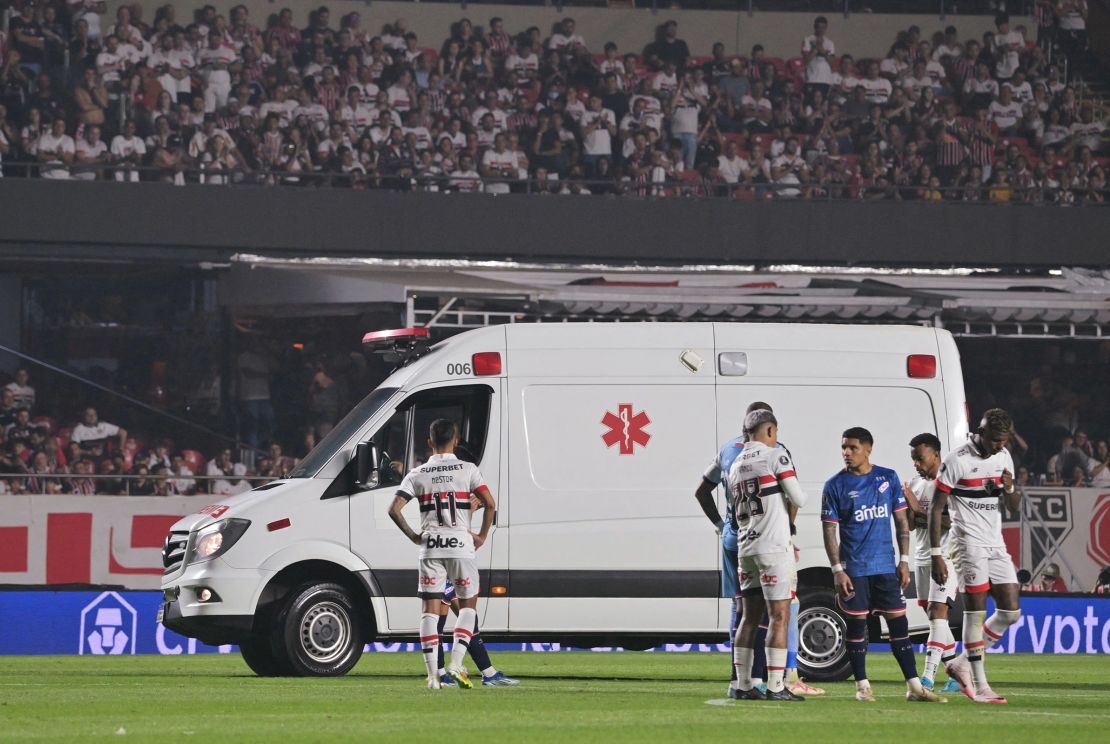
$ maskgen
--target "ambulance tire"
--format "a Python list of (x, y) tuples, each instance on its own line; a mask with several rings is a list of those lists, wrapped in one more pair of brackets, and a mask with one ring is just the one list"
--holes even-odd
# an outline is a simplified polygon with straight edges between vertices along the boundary
[(365, 630), (357, 612), (354, 597), (346, 587), (334, 582), (309, 582), (291, 591), (276, 617), (271, 638), (271, 647), (280, 658), (287, 662), (292, 676), (344, 676), (355, 666), (361, 657), (365, 643)]
[(847, 653), (846, 638), (846, 622), (835, 601), (835, 593), (831, 587), (801, 586), (798, 595), (800, 603), (798, 618), (798, 672), (803, 679), (823, 682), (847, 680), (852, 672)]
[(257, 675), (261, 677), (271, 677), (288, 676), (291, 672), (287, 663), (276, 655), (268, 639), (252, 636), (239, 643), (240, 652), (248, 667)]

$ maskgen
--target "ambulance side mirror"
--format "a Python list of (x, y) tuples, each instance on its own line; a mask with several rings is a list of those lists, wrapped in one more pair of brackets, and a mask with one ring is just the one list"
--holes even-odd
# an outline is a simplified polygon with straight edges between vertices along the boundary
[(362, 442), (356, 446), (356, 470), (355, 483), (369, 489), (379, 486), (379, 468), (381, 456), (377, 445), (371, 442)]

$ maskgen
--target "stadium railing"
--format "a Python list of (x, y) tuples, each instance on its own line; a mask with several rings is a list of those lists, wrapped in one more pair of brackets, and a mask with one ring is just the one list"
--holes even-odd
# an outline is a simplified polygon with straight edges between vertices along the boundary
[[(622, 179), (561, 178), (554, 179), (483, 177), (463, 177), (448, 175), (362, 174), (327, 171), (291, 171), (267, 169), (235, 169), (96, 166), (84, 168), (85, 174), (94, 173), (94, 178), (41, 179), (64, 181), (129, 182), (115, 179), (115, 173), (138, 173), (140, 182), (161, 182), (182, 186), (342, 188), (346, 189), (453, 193), (460, 192), (497, 194), (489, 186), (507, 186), (511, 194), (619, 196), (623, 198), (727, 198), (745, 200), (787, 199), (817, 201), (864, 201), (907, 200), (973, 204), (1102, 205), (1110, 202), (1110, 188), (1050, 188), (1007, 185), (955, 186), (933, 188), (919, 184), (873, 183), (840, 180), (810, 181), (795, 183), (724, 183), (701, 178), (697, 171), (687, 171), (684, 177), (657, 182)], [(6, 162), (5, 175), (31, 176), (45, 165)], [(81, 166), (69, 166), (70, 170), (82, 170)]]
[[(27, 483), (31, 481), (89, 481), (111, 487), (98, 488), (94, 486), (93, 493), (88, 495), (115, 496), (144, 495), (149, 496), (194, 495), (214, 495), (210, 485), (217, 481), (235, 482), (246, 481), (253, 488), (278, 479), (274, 476), (245, 475), (241, 476), (175, 475), (166, 475), (100, 474), (0, 472), (0, 481), (10, 483)], [(157, 482), (170, 481), (193, 481), (198, 485), (193, 494), (182, 493), (176, 490), (171, 493), (131, 494), (132, 486), (139, 481)], [(33, 494), (46, 495), (43, 490), (24, 492)], [(76, 492), (67, 491), (71, 495), (82, 495)]]

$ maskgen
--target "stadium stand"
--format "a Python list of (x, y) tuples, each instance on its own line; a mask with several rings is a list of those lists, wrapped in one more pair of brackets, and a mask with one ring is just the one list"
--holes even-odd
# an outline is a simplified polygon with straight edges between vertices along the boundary
[(251, 183), (403, 190), (799, 199), (903, 199), (1075, 204), (1106, 200), (1106, 105), (1068, 71), (1090, 69), (1081, 0), (1065, 0), (1050, 12), (1039, 3), (1034, 30), (997, 18), (996, 32), (963, 40), (952, 26), (929, 35), (914, 25), (896, 35), (884, 59), (855, 59), (824, 36), (806, 36), (811, 17), (798, 15), (802, 57), (772, 58), (757, 44), (746, 57), (729, 57), (723, 48), (689, 50), (676, 21), (665, 22), (641, 50), (581, 37), (569, 16), (548, 36), (537, 27), (508, 29), (497, 19), (481, 27), (461, 18), (439, 42), (440, 29), (410, 27), (402, 19), (375, 34), (353, 13), (334, 19), (325, 7), (312, 11), (304, 28), (287, 8), (261, 29), (244, 6), (199, 8), (192, 16), (170, 4), (144, 19), (137, 6), (50, 2), (18, 3), (0, 40), (0, 154), (4, 176), (209, 184)]
[[(24, 371), (0, 388), (0, 493), (57, 493), (151, 495), (236, 493), (287, 474), (307, 451), (353, 403), (358, 391), (372, 387), (357, 365), (314, 361), (299, 365), (271, 364), (265, 377), (274, 390), (288, 391), (290, 384), (303, 385), (308, 395), (296, 418), (253, 449), (232, 447), (205, 437), (190, 441), (187, 427), (169, 427), (180, 440), (166, 438), (164, 425), (137, 417), (134, 411), (119, 403), (99, 410), (95, 426), (88, 423), (86, 403), (60, 384), (55, 389), (44, 387)], [(1110, 398), (1103, 377), (1110, 355), (1110, 343), (1061, 344), (1051, 341), (1024, 340), (1019, 347), (1001, 340), (980, 340), (961, 346), (971, 411), (1001, 405), (1013, 412), (1018, 434), (1010, 444), (1021, 484), (1107, 487), (1110, 483)], [(113, 423), (101, 424), (122, 419), (128, 423), (122, 435)], [(75, 429), (83, 425), (96, 432), (74, 436)], [(46, 410), (67, 412), (58, 416), (41, 413)]]

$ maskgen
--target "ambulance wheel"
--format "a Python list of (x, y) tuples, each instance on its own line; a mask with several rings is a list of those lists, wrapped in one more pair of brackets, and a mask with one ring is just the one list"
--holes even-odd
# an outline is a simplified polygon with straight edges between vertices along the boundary
[(350, 591), (339, 583), (307, 583), (291, 592), (276, 618), (271, 643), (273, 650), (287, 661), (292, 674), (298, 676), (341, 676), (350, 671), (361, 658), (365, 642), (365, 632), (355, 607), (355, 601)]
[(836, 606), (834, 590), (830, 587), (802, 587), (799, 593), (798, 636), (798, 671), (803, 679), (818, 681), (842, 681), (850, 676), (851, 670), (846, 644), (846, 622)]
[(268, 639), (252, 636), (240, 643), (240, 652), (248, 667), (257, 675), (261, 677), (287, 676), (290, 672), (287, 664), (275, 654)]

